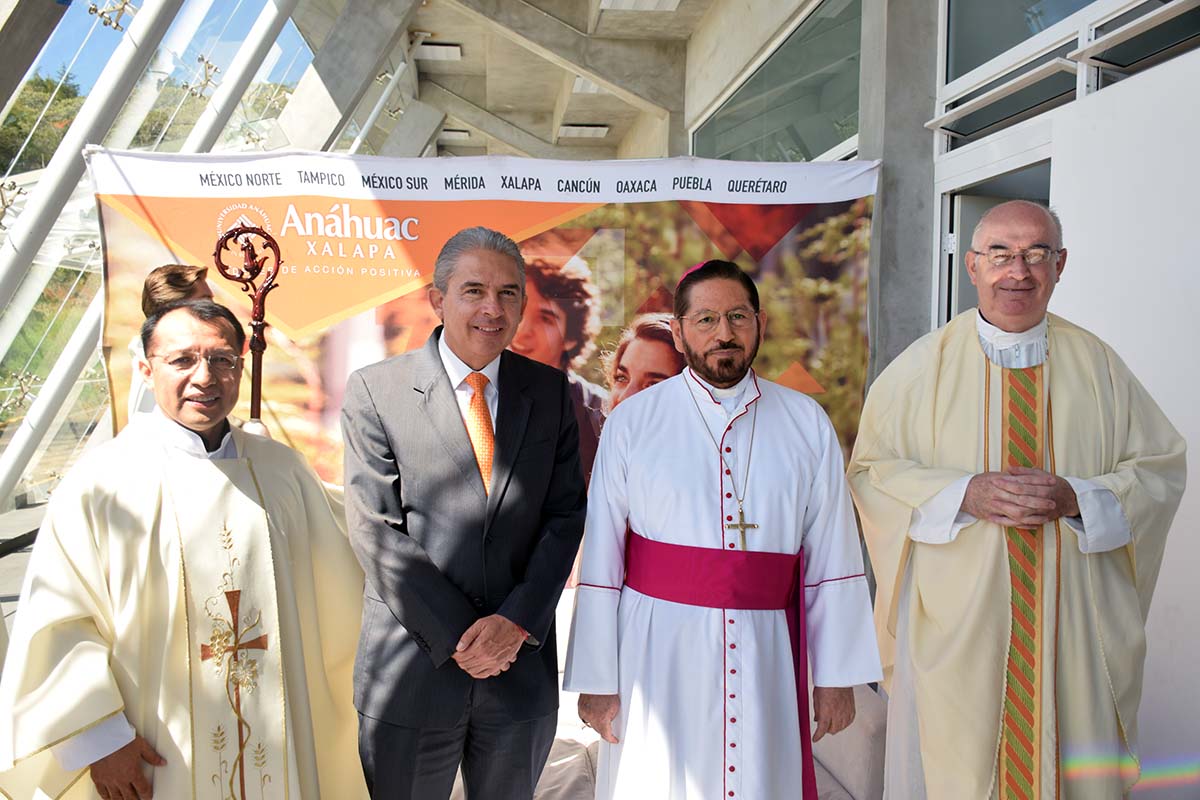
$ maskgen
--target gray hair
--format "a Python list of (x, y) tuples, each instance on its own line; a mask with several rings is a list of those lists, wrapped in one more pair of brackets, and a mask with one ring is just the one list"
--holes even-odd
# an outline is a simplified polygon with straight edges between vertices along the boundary
[(499, 232), (480, 226), (463, 229), (455, 234), (445, 243), (436, 259), (433, 280), (434, 287), (444, 293), (448, 291), (448, 285), (461, 257), (468, 252), (479, 250), (491, 251), (511, 258), (516, 264), (520, 283), (524, 292), (525, 280), (525, 262), (518, 246), (511, 238)]
[(971, 246), (974, 247), (983, 226), (1004, 209), (1010, 208), (1015, 206), (1034, 209), (1038, 210), (1047, 216), (1051, 222), (1057, 238), (1056, 248), (1063, 248), (1063, 228), (1061, 220), (1057, 212), (1048, 206), (1038, 202), (1022, 199), (1017, 199), (1001, 203), (987, 210), (982, 216), (976, 225), (972, 233)]

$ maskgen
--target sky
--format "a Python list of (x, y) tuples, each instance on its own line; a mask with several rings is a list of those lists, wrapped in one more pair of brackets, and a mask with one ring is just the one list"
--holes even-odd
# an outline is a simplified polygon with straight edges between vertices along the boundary
[[(163, 41), (174, 62), (172, 77), (184, 81), (191, 81), (197, 72), (197, 58), (202, 54), (224, 71), (234, 56), (245, 32), (250, 29), (264, 4), (263, 0), (187, 0)], [(84, 93), (89, 92), (125, 34), (98, 23), (98, 17), (88, 13), (89, 0), (74, 0), (68, 7), (59, 25), (34, 63), (30, 73), (55, 76), (68, 65)], [(266, 80), (295, 82), (312, 58), (295, 24), (289, 21), (276, 41), (275, 52), (267, 58), (271, 71)], [(131, 20), (127, 13), (121, 21), (127, 33)], [(116, 3), (96, 0), (102, 8)]]

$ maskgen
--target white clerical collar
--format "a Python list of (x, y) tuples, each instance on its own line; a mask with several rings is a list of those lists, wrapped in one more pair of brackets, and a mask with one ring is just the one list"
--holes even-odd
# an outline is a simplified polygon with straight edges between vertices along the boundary
[(976, 309), (977, 332), (982, 349), (989, 360), (1001, 368), (1018, 369), (1036, 366), (1045, 362), (1049, 352), (1047, 319), (1045, 315), (1038, 324), (1028, 330), (1016, 333), (1004, 331), (988, 322)]
[(227, 431), (217, 449), (209, 452), (198, 434), (169, 418), (156, 406), (153, 411), (135, 415), (141, 423), (152, 427), (160, 443), (170, 449), (179, 451), (197, 458), (206, 458), (212, 460), (238, 458), (237, 447), (231, 429)]
[(721, 405), (725, 411), (730, 412), (741, 407), (748, 387), (754, 384), (754, 374), (752, 369), (748, 371), (738, 383), (728, 388), (715, 387), (701, 378), (689, 367), (684, 372), (690, 377), (689, 390), (695, 392), (700, 400), (706, 398), (711, 402)]
[(481, 372), (487, 377), (490, 384), (498, 389), (498, 379), (500, 356), (498, 356), (480, 370), (474, 370), (457, 356), (451, 349), (447, 343), (444, 328), (438, 339), (438, 348), (442, 363), (450, 380), (451, 386), (456, 389), (460, 386), (470, 373), (477, 371)]

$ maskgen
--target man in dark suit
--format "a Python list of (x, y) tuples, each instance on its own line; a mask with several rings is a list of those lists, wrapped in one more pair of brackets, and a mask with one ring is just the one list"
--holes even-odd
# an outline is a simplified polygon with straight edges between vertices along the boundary
[(442, 322), (424, 348), (361, 369), (349, 378), (343, 410), (346, 499), (350, 541), (366, 574), (364, 615), (355, 673), (355, 703), (360, 717), (359, 750), (373, 798), (447, 799), (460, 761), (469, 799), (530, 798), (553, 742), (558, 701), (554, 612), (582, 534), (586, 500), (578, 451), (579, 435), (565, 374), (505, 350), (515, 333), (525, 304), (523, 259), (513, 240), (485, 228), (470, 228), (451, 237), (438, 256), (429, 300)]

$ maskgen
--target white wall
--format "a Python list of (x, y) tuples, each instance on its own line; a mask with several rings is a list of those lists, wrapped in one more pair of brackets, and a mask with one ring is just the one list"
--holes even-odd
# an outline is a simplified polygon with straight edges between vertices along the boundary
[[(1055, 111), (1051, 168), (1051, 201), (1063, 218), (1069, 257), (1063, 279), (1051, 302), (1051, 310), (1097, 333), (1117, 350), (1188, 441), (1190, 485), (1173, 526), (1148, 623), (1149, 650), (1140, 722), (1142, 755), (1149, 766), (1186, 759), (1194, 763), (1200, 747), (1200, 535), (1200, 331), (1200, 145), (1200, 108), (1195, 90), (1200, 81), (1200, 51), (1195, 51)], [(1194, 784), (1137, 793), (1138, 798), (1197, 798), (1200, 787)]]

